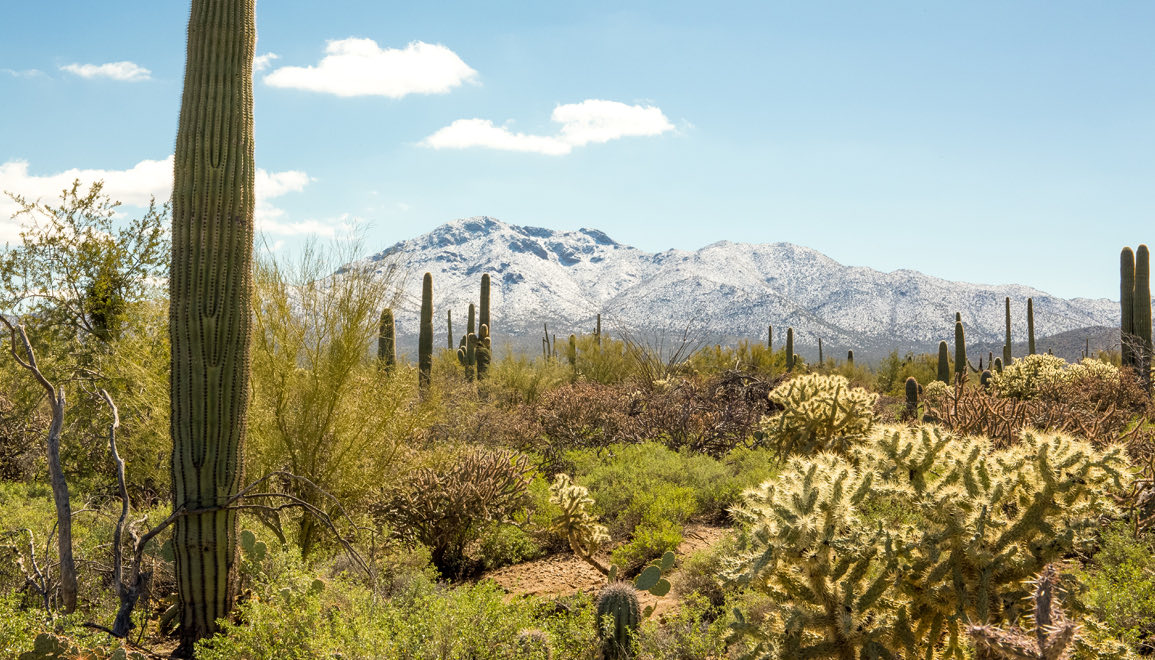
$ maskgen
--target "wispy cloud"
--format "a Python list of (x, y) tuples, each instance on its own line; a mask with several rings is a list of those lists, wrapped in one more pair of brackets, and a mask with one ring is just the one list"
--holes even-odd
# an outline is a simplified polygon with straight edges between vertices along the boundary
[(381, 96), (398, 99), (410, 94), (441, 94), (477, 78), (477, 72), (466, 64), (457, 54), (443, 45), (412, 41), (404, 48), (382, 48), (373, 39), (349, 38), (327, 42), (325, 57), (315, 66), (300, 67), (288, 66), (278, 68), (263, 78), (266, 84), (276, 87), (297, 89), (332, 94), (343, 97), (364, 96)]
[(280, 58), (278, 54), (269, 52), (256, 56), (253, 61), (253, 72), (259, 72), (263, 71), (271, 66), (273, 61)]
[(558, 105), (551, 114), (551, 120), (561, 125), (555, 135), (536, 135), (514, 132), (487, 119), (459, 119), (424, 139), (420, 145), (436, 149), (460, 149), (476, 147), (551, 155), (566, 155), (576, 147), (592, 143), (602, 143), (628, 136), (655, 136), (673, 130), (674, 126), (658, 107), (627, 104), (608, 100), (589, 99), (578, 103)]
[(151, 71), (130, 61), (121, 61), (102, 64), (70, 64), (59, 67), (62, 70), (86, 78), (105, 78), (127, 82), (137, 82), (151, 80)]
[[(84, 186), (101, 179), (104, 183), (104, 191), (110, 198), (135, 207), (147, 206), (151, 197), (161, 202), (170, 199), (173, 177), (173, 156), (160, 160), (143, 160), (128, 169), (72, 169), (45, 175), (31, 175), (28, 161), (14, 160), (0, 164), (0, 245), (18, 239), (19, 225), (10, 218), (20, 207), (6, 193), (13, 193), (31, 200), (38, 199), (50, 203), (58, 199), (62, 190), (69, 188), (74, 180), (80, 180)], [(289, 193), (302, 191), (312, 179), (305, 172), (294, 170), (271, 172), (258, 168), (255, 178), (256, 205), (255, 220), (258, 227), (271, 233), (301, 234), (308, 233), (332, 234), (332, 229), (308, 224), (289, 224), (278, 220), (286, 215), (283, 210), (273, 205), (271, 201)]]
[(45, 75), (41, 70), (35, 69), (17, 70), (6, 68), (0, 68), (0, 73), (17, 78), (28, 78), (39, 77)]

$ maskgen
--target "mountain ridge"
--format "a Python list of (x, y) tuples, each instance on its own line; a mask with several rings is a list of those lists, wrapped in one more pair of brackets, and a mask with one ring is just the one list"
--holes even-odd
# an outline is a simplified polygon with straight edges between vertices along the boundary
[(1037, 338), (1117, 323), (1118, 303), (1107, 299), (1064, 299), (1021, 284), (994, 285), (949, 281), (906, 268), (885, 272), (862, 266), (846, 266), (812, 248), (782, 242), (755, 244), (721, 240), (693, 251), (674, 249), (651, 253), (617, 242), (601, 230), (590, 228), (566, 231), (508, 224), (484, 215), (455, 220), (368, 257), (368, 262), (395, 262), (400, 272), (407, 273), (396, 318), (400, 336), (416, 335), (421, 273), (433, 273), (436, 333), (445, 333), (445, 309), (453, 309), (458, 335), (464, 329), (467, 304), (477, 300), (481, 273), (490, 272), (493, 284), (491, 313), (495, 338), (539, 338), (543, 321), (563, 334), (592, 331), (595, 315), (601, 313), (609, 331), (679, 332), (689, 326), (709, 344), (747, 338), (765, 341), (768, 325), (774, 325), (776, 347), (784, 340), (785, 327), (793, 326), (799, 347), (814, 347), (820, 336), (832, 356), (849, 349), (864, 356), (892, 350), (931, 350), (940, 339), (953, 340), (954, 312), (961, 312), (969, 344), (1002, 342), (1004, 331), (1004, 297), (1012, 299), (1012, 330), (1016, 341), (1026, 338), (1026, 298), (1033, 297)]

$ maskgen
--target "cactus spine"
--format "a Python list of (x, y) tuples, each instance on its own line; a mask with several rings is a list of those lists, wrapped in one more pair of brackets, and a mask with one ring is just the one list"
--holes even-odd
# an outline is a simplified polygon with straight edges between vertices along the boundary
[(380, 318), (380, 326), (378, 342), (378, 356), (379, 364), (387, 374), (394, 370), (396, 362), (395, 323), (392, 308), (385, 308), (382, 312)]
[[(171, 272), (170, 277), (170, 427), (173, 444), (171, 462), (173, 507), (178, 511), (219, 507), (239, 491), (243, 475), (241, 460), (249, 399), (254, 188), (252, 65), (256, 45), (255, 0), (193, 0), (189, 17), (186, 63), (174, 159)], [(236, 597), (237, 512), (233, 509), (182, 516), (175, 521), (172, 540), (181, 624), (177, 657), (190, 657), (196, 640), (217, 632), (217, 621), (228, 616)]]
[(940, 341), (938, 354), (937, 375), (937, 379), (942, 382), (950, 384), (949, 351), (946, 340)]
[(433, 286), (431, 273), (427, 272), (423, 278), (420, 319), (419, 332), (418, 362), (419, 370), (419, 385), (423, 390), (427, 389), (431, 381), (433, 344)]
[(1135, 278), (1133, 312), (1133, 331), (1137, 339), (1134, 357), (1141, 382), (1150, 390), (1150, 366), (1152, 347), (1152, 320), (1150, 280), (1149, 251), (1145, 244), (1139, 244), (1135, 254)]
[(1027, 303), (1028, 342), (1028, 353), (1033, 356), (1036, 352), (1035, 347), (1034, 315), (1033, 312), (1033, 302), (1032, 298), (1028, 298)]
[(634, 657), (632, 650), (632, 638), (636, 636), (641, 617), (638, 599), (634, 587), (624, 582), (615, 582), (603, 588), (599, 594), (597, 601), (597, 623), (602, 641), (602, 657), (606, 660), (615, 660)]
[(961, 380), (965, 377), (967, 365), (964, 330), (962, 322), (956, 319), (955, 328), (955, 369), (956, 379)]
[(479, 316), (478, 321), (478, 344), (476, 358), (476, 369), (478, 381), (484, 379), (488, 371), (491, 353), (490, 348), (491, 344), (490, 339), (491, 326), (490, 319), (490, 274), (484, 273), (481, 279)]
[(787, 331), (786, 346), (785, 350), (786, 354), (786, 368), (787, 372), (793, 371), (795, 365), (794, 342), (794, 335), (792, 327), (788, 327)]
[(1011, 319), (1010, 298), (1006, 296), (1005, 301), (1005, 327), (1006, 337), (1003, 349), (1002, 362), (1005, 364), (1010, 364), (1012, 359)]
[(1121, 365), (1125, 367), (1135, 367), (1133, 349), (1135, 341), (1134, 315), (1135, 287), (1135, 256), (1130, 247), (1124, 247), (1121, 252), (1120, 261), (1121, 324), (1120, 328), (1121, 350)]

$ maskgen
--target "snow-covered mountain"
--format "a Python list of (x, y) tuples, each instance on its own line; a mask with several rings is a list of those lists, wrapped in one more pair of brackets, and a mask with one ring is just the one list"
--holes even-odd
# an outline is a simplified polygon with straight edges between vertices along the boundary
[(953, 341), (954, 313), (961, 312), (969, 343), (1003, 342), (1005, 296), (1012, 300), (1012, 331), (1016, 340), (1026, 337), (1026, 299), (1033, 298), (1037, 338), (1092, 326), (1117, 326), (1118, 303), (1105, 299), (1062, 299), (1022, 285), (988, 285), (946, 281), (907, 269), (886, 273), (862, 267), (845, 266), (812, 249), (785, 243), (761, 244), (718, 242), (692, 252), (677, 250), (649, 253), (618, 243), (601, 231), (589, 229), (567, 232), (511, 225), (484, 216), (452, 221), (427, 234), (397, 244), (368, 259), (383, 264), (394, 262), (405, 277), (402, 302), (395, 311), (400, 335), (416, 335), (422, 274), (433, 274), (436, 344), (444, 345), (446, 310), (452, 309), (455, 334), (464, 331), (467, 304), (478, 300), (481, 274), (489, 272), (492, 280), (491, 316), (495, 338), (539, 337), (543, 321), (560, 336), (593, 331), (595, 315), (601, 312), (606, 331), (680, 331), (689, 324), (704, 340), (723, 342), (742, 337), (765, 341), (768, 325), (773, 325), (775, 346), (780, 346), (790, 325), (801, 348), (815, 347), (820, 336), (830, 356), (851, 348), (864, 357), (891, 350), (930, 350), (941, 339)]

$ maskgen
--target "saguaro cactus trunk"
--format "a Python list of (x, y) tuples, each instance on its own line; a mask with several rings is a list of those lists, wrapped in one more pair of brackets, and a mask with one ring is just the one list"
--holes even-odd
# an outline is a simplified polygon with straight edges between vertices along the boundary
[(380, 365), (386, 373), (390, 373), (394, 370), (396, 362), (395, 323), (392, 308), (386, 308), (381, 312), (378, 342), (378, 357)]
[(1027, 304), (1028, 345), (1028, 354), (1033, 355), (1036, 353), (1035, 346), (1034, 314), (1033, 311), (1033, 299), (1028, 297)]
[(423, 279), (419, 331), (418, 363), (419, 369), (419, 385), (423, 392), (429, 387), (431, 380), (433, 344), (433, 286), (431, 273), (426, 272)]
[(1006, 336), (1003, 351), (1002, 360), (1004, 364), (1010, 364), (1012, 359), (1011, 317), (1010, 298), (1006, 296), (1005, 301), (1005, 332)]
[(1120, 280), (1121, 314), (1120, 336), (1121, 344), (1121, 363), (1123, 367), (1134, 366), (1133, 346), (1134, 342), (1134, 325), (1133, 320), (1135, 277), (1135, 258), (1131, 247), (1124, 247), (1121, 252), (1120, 259)]
[(1144, 243), (1137, 247), (1135, 255), (1135, 279), (1133, 313), (1133, 329), (1136, 339), (1134, 360), (1141, 380), (1149, 390), (1151, 382), (1150, 371), (1152, 348), (1152, 317), (1150, 279), (1149, 250)]
[(256, 39), (254, 0), (192, 0), (188, 29), (187, 58), (175, 152), (170, 289), (172, 484), (175, 511), (209, 510), (177, 519), (172, 536), (181, 626), (177, 656), (191, 656), (195, 640), (215, 633), (218, 619), (227, 617), (236, 599), (236, 511), (223, 508), (240, 487), (249, 390), (250, 312), (255, 170), (253, 145), (252, 68)]

